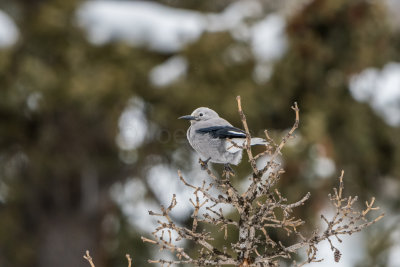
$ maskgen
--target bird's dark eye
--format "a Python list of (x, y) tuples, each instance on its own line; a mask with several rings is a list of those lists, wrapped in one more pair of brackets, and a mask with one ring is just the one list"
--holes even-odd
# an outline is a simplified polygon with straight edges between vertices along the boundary
[(203, 116), (203, 113), (200, 113), (199, 116)]

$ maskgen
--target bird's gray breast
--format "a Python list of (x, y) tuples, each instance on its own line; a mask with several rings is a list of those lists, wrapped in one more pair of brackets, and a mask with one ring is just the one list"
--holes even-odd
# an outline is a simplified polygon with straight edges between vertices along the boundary
[(202, 133), (195, 131), (202, 127), (201, 125), (191, 125), (188, 130), (187, 135), (188, 141), (195, 151), (196, 150), (203, 160), (207, 160), (209, 157), (211, 162), (218, 163), (230, 163), (235, 165), (239, 163), (241, 159), (242, 151), (238, 151), (235, 153), (231, 153), (226, 150), (226, 146), (225, 142), (228, 142), (224, 139), (216, 138), (208, 133)]

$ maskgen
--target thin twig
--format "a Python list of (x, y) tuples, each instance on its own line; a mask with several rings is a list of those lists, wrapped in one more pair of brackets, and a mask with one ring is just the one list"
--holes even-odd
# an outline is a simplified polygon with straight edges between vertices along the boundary
[(86, 255), (83, 256), (84, 260), (85, 259), (90, 263), (91, 267), (95, 267), (95, 265), (91, 256), (90, 255), (88, 250), (86, 250)]
[(132, 260), (129, 254), (126, 254), (126, 256), (128, 263), (128, 267), (133, 267), (132, 264)]

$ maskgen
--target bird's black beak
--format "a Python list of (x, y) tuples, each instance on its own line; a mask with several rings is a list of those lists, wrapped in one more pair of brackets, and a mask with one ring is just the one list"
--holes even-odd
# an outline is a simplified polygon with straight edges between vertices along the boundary
[(182, 116), (177, 119), (193, 120), (196, 120), (196, 117), (194, 116), (188, 115), (184, 115), (186, 116)]

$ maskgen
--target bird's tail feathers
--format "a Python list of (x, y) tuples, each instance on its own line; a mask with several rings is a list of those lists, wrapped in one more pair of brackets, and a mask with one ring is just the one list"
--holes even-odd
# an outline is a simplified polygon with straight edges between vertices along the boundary
[(257, 138), (253, 138), (251, 139), (251, 143), (252, 147), (254, 145), (264, 145), (268, 144), (268, 141), (262, 138), (258, 138), (256, 137)]

